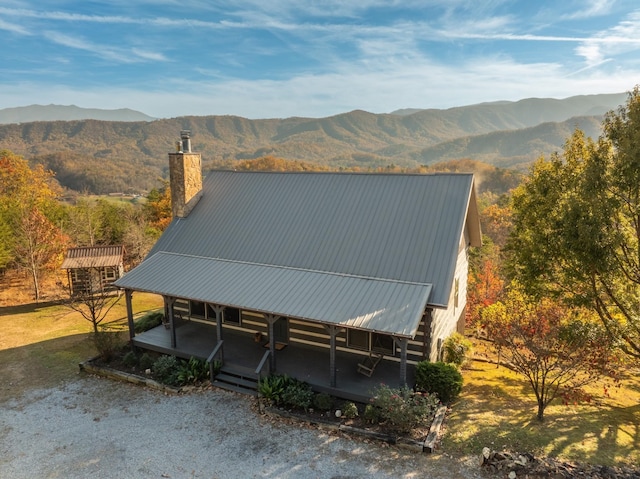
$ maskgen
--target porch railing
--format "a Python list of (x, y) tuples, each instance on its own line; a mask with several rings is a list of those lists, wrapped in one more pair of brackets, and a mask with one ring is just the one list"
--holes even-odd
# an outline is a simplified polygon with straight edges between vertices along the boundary
[[(215, 374), (214, 369), (214, 364), (215, 358), (221, 350), (224, 341), (223, 340), (219, 340), (206, 361), (209, 363), (211, 381), (215, 380), (214, 379)], [(223, 362), (222, 359), (221, 362)]]

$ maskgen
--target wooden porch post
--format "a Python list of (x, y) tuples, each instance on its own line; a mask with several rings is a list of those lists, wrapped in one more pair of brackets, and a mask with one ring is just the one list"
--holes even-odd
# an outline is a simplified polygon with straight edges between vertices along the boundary
[(427, 308), (423, 316), (423, 356), (422, 360), (431, 360), (432, 331), (433, 317), (433, 308)]
[(125, 293), (126, 307), (129, 332), (130, 341), (135, 337), (135, 328), (133, 319), (132, 302), (132, 290), (126, 288)]
[(336, 326), (332, 324), (330, 325), (324, 325), (325, 329), (329, 334), (330, 338), (330, 360), (329, 364), (330, 372), (330, 387), (336, 387), (337, 383), (336, 356), (336, 335), (344, 329), (342, 328), (336, 328)]
[[(222, 321), (222, 317), (224, 309), (224, 306), (218, 305), (212, 305), (211, 306), (215, 314), (216, 320), (216, 328), (217, 342), (221, 342), (223, 338)], [(223, 362), (224, 360), (223, 347), (221, 347), (220, 352), (220, 357)]]
[(394, 338), (394, 342), (399, 346), (401, 350), (400, 373), (400, 386), (402, 387), (407, 386), (407, 356), (408, 338)]
[(268, 324), (269, 347), (270, 351), (269, 361), (270, 367), (270, 372), (275, 372), (276, 368), (275, 348), (274, 325), (277, 320), (281, 318), (278, 316), (268, 314), (264, 314), (264, 317)]
[(165, 302), (167, 306), (169, 323), (170, 327), (171, 343), (171, 348), (176, 348), (177, 344), (175, 325), (174, 317), (173, 306), (175, 302), (175, 298), (167, 297), (163, 297), (165, 298)]

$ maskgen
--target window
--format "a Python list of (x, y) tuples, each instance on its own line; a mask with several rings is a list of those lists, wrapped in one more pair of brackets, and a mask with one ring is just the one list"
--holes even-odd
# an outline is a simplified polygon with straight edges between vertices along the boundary
[(454, 288), (454, 308), (458, 308), (459, 300), (459, 278), (457, 278), (455, 279)]
[(204, 303), (196, 301), (190, 301), (190, 316), (194, 317), (203, 318), (205, 317), (205, 307)]
[(237, 308), (226, 307), (223, 312), (223, 322), (227, 323), (232, 324), (240, 325), (240, 310)]
[(369, 332), (358, 330), (353, 329), (349, 329), (347, 333), (347, 346), (358, 349), (369, 350)]
[(393, 355), (395, 350), (394, 345), (394, 339), (390, 336), (376, 333), (372, 333), (372, 350), (374, 351), (383, 353), (389, 355)]
[(101, 271), (102, 280), (105, 281), (115, 281), (116, 279), (116, 272), (114, 268), (106, 268)]
[(367, 351), (373, 351), (382, 353), (386, 355), (395, 355), (394, 339), (388, 335), (352, 329), (347, 330), (347, 346), (355, 349), (359, 349)]

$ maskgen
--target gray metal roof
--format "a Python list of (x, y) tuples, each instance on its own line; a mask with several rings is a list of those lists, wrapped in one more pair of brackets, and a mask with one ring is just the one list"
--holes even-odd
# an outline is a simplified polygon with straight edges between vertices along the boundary
[[(218, 289), (205, 289), (213, 274), (206, 268), (222, 261), (231, 264), (247, 263), (261, 266), (247, 269), (238, 267), (230, 273), (243, 297), (235, 305), (261, 311), (271, 311), (271, 299), (256, 292), (253, 275), (258, 273), (265, 284), (274, 281), (266, 273), (299, 270), (307, 274), (285, 275), (276, 288), (295, 288), (295, 281), (314, 286), (320, 277), (332, 283), (325, 287), (335, 295), (342, 277), (350, 277), (349, 292), (353, 301), (360, 295), (374, 301), (364, 290), (374, 284), (387, 284), (379, 294), (393, 304), (396, 287), (403, 292), (412, 284), (418, 297), (424, 300), (423, 306), (446, 307), (451, 293), (459, 247), (466, 226), (472, 244), (481, 242), (472, 174), (405, 175), (401, 174), (288, 173), (216, 171), (210, 173), (204, 181), (202, 198), (186, 218), (174, 219), (144, 262), (115, 283), (119, 286), (223, 304)], [(337, 315), (341, 311), (329, 301), (314, 306), (312, 293), (307, 303), (296, 300), (296, 317), (332, 322), (359, 322), (361, 312), (349, 313), (348, 317), (321, 319), (321, 309)], [(415, 311), (410, 308), (408, 320), (395, 313), (382, 315), (388, 323), (379, 330), (405, 334), (417, 325)], [(173, 274), (181, 267), (164, 259), (157, 264), (169, 268), (165, 271), (154, 262), (159, 253), (172, 253), (175, 261), (189, 264), (188, 289)], [(199, 284), (209, 293), (195, 296)], [(149, 286), (165, 279), (161, 289)], [(273, 308), (274, 313), (286, 314)]]
[(410, 337), (415, 335), (432, 285), (400, 282), (275, 266), (190, 256), (161, 252), (152, 256), (117, 282), (119, 287), (238, 307), (260, 312), (304, 319)]

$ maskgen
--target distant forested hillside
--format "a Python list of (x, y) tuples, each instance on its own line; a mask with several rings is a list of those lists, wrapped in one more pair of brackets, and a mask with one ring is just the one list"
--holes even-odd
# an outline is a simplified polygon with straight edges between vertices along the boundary
[(229, 116), (183, 117), (151, 121), (118, 122), (91, 120), (65, 121), (42, 121), (18, 124), (0, 125), (0, 146), (53, 170), (62, 185), (73, 190), (101, 193), (125, 191), (140, 192), (158, 185), (158, 179), (167, 175), (167, 153), (173, 149), (182, 129), (192, 130), (192, 150), (202, 153), (205, 168), (236, 167), (239, 162), (268, 156), (316, 164), (329, 169), (373, 170), (382, 168), (415, 170), (423, 166), (453, 159), (471, 158), (495, 165), (523, 170), (534, 159), (561, 149), (566, 139), (577, 126), (583, 129), (588, 136), (598, 137), (603, 114), (625, 102), (626, 94), (573, 97), (563, 100), (531, 99), (514, 102), (498, 102), (441, 110), (415, 110), (385, 114), (355, 111), (326, 118), (298, 118), (253, 120)]

